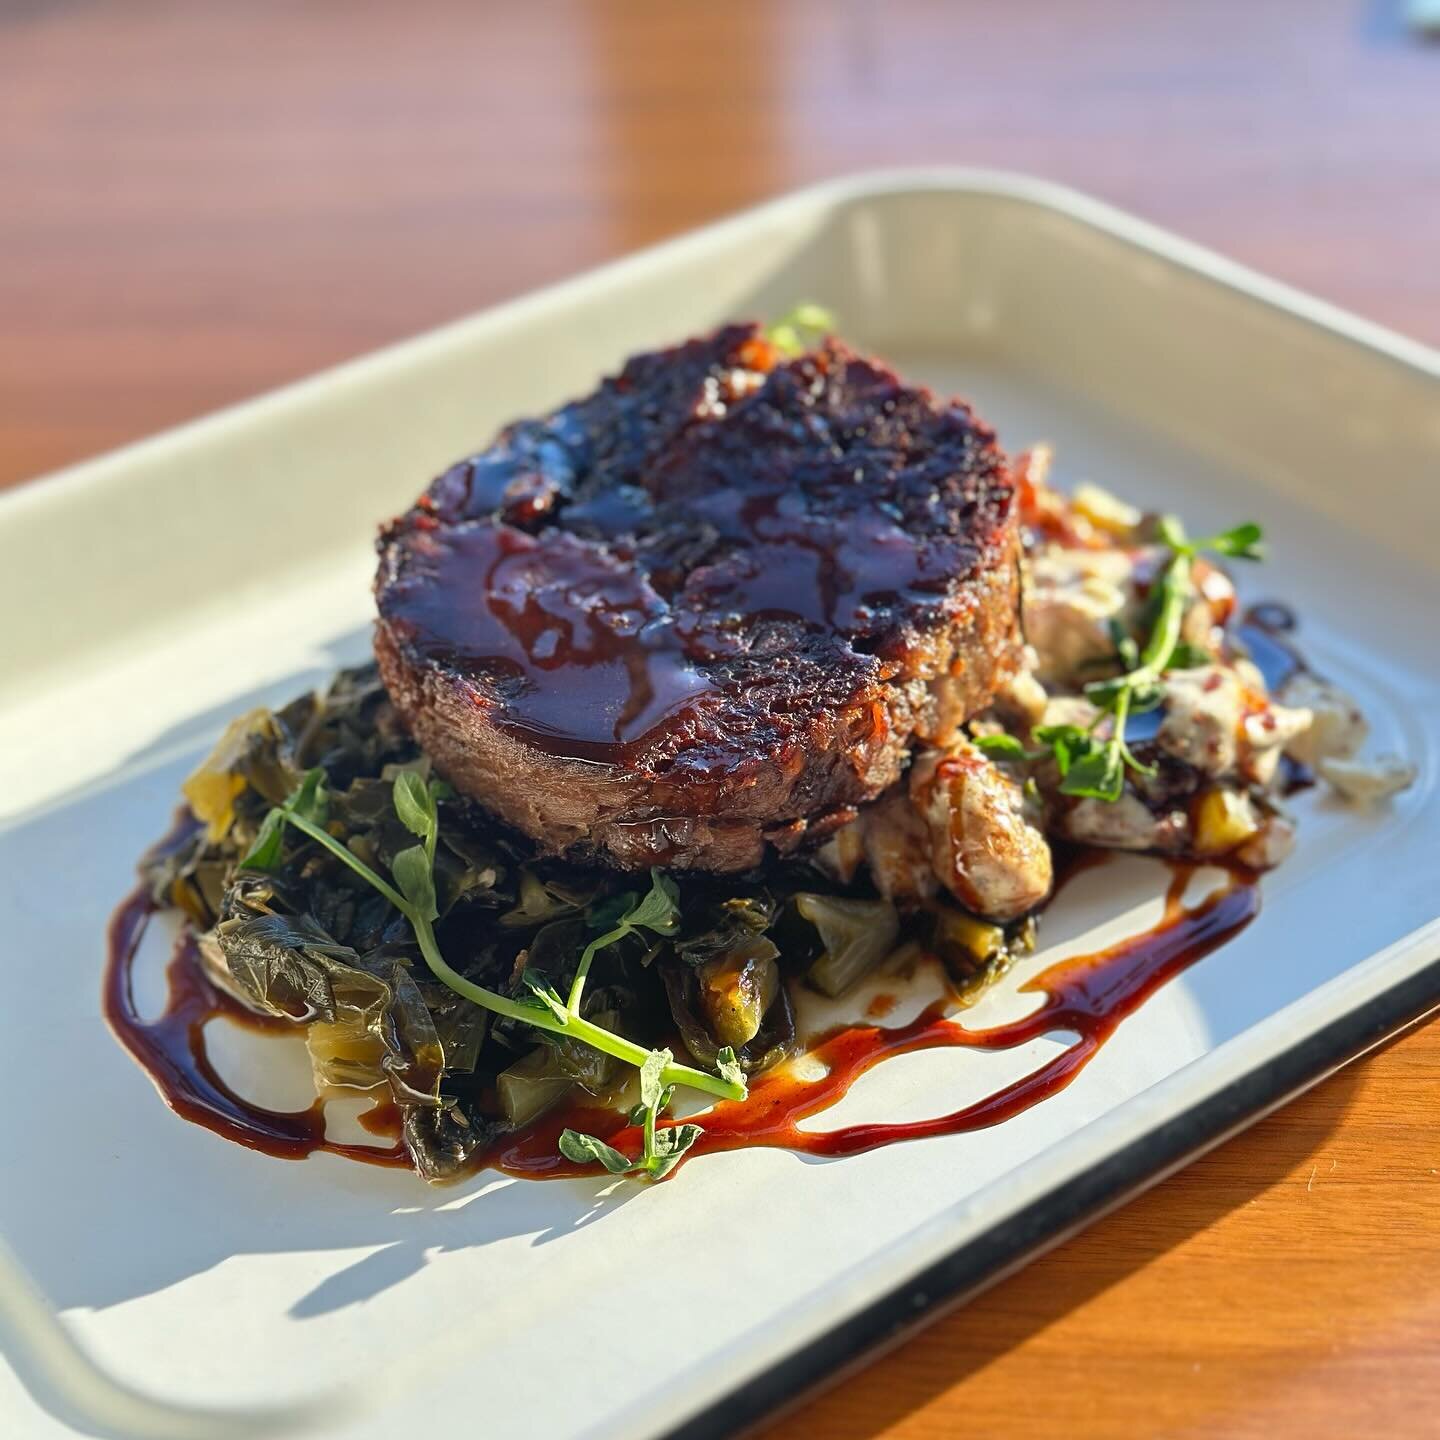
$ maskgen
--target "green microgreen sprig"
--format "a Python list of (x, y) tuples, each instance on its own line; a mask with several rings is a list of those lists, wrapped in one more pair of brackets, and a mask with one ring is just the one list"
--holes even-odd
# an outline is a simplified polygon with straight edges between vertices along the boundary
[[(1038, 726), (1031, 732), (1040, 749), (1028, 749), (1011, 735), (976, 736), (974, 744), (993, 759), (1025, 762), (1052, 757), (1061, 776), (1060, 793), (1115, 803), (1123, 792), (1127, 770), (1149, 777), (1156, 770), (1138, 759), (1125, 741), (1128, 717), (1153, 709), (1163, 702), (1162, 676), (1168, 670), (1208, 663), (1210, 656), (1181, 640), (1180, 632), (1191, 589), (1193, 561), (1206, 550), (1239, 559), (1260, 560), (1264, 556), (1261, 526), (1251, 522), (1199, 540), (1188, 540), (1178, 519), (1168, 515), (1159, 521), (1158, 536), (1171, 554), (1156, 583), (1155, 620), (1143, 648), (1124, 632), (1115, 631), (1117, 656), (1125, 669), (1119, 676), (1089, 683), (1083, 691), (1099, 712), (1088, 730), (1072, 725)], [(1100, 737), (1096, 731), (1107, 717), (1111, 720), (1108, 736)]]
[[(596, 1136), (566, 1128), (559, 1138), (559, 1149), (564, 1157), (578, 1164), (598, 1163), (612, 1175), (631, 1174), (654, 1181), (664, 1180), (704, 1132), (698, 1124), (685, 1123), (657, 1129), (657, 1121), (672, 1099), (674, 1086), (665, 1084), (665, 1074), (672, 1057), (670, 1050), (653, 1050), (640, 1071), (640, 1102), (630, 1111), (630, 1123), (642, 1129), (642, 1151), (635, 1161)], [(717, 1067), (721, 1074), (743, 1085), (743, 1076), (733, 1050), (727, 1047), (718, 1052)]]
[[(666, 1086), (682, 1085), (725, 1099), (745, 1099), (746, 1085), (738, 1070), (713, 1074), (675, 1062), (669, 1052), (652, 1051), (585, 1019), (578, 1011), (584, 983), (574, 988), (568, 1005), (543, 978), (528, 971), (524, 977), (531, 994), (529, 999), (511, 999), (465, 978), (444, 961), (432, 927), (438, 916), (434, 863), (439, 831), (438, 802), (446, 792), (442, 784), (403, 770), (394, 782), (392, 798), (398, 818), (421, 842), (398, 853), (391, 867), (392, 885), (325, 828), (327, 805), (324, 770), (312, 769), (285, 802), (268, 813), (250, 850), (239, 862), (242, 868), (272, 871), (280, 866), (284, 827), (291, 827), (324, 848), (379, 893), (409, 921), (426, 964), (437, 979), (459, 995), (487, 1009), (540, 1030), (574, 1039), (642, 1070), (658, 1053), (666, 1056), (657, 1074)], [(675, 886), (656, 870), (648, 894), (632, 901), (610, 930), (585, 948), (580, 979), (599, 950), (637, 929), (646, 927), (660, 934), (674, 933), (679, 921)]]
[(796, 306), (766, 329), (766, 338), (787, 357), (795, 358), (811, 350), (822, 337), (835, 329), (835, 318), (829, 310), (812, 303), (803, 303)]
[(586, 980), (593, 960), (600, 951), (643, 928), (663, 937), (673, 936), (678, 930), (680, 922), (678, 889), (674, 881), (657, 870), (651, 870), (651, 890), (638, 899), (633, 894), (621, 897), (627, 906), (615, 919), (611, 927), (588, 943), (581, 956), (568, 998), (568, 1009), (578, 1014)]

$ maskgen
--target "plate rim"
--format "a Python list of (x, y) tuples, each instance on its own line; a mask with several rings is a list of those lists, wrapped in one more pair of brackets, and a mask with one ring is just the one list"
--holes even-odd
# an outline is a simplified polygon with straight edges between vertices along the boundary
[(1440, 380), (1440, 347), (1434, 347), (1253, 268), (1138, 215), (1073, 187), (1033, 174), (996, 168), (941, 165), (869, 169), (788, 190), (706, 223), (301, 377), (204, 413), (163, 430), (0, 489), (0, 524), (21, 507), (61, 498), (60, 492), (104, 482), (106, 470), (117, 461), (126, 462), (272, 408), (299, 403), (334, 383), (374, 374), (429, 346), (485, 328), (515, 323), (564, 305), (580, 290), (638, 273), (660, 258), (697, 250), (765, 220), (810, 212), (820, 215), (863, 200), (950, 193), (1016, 201), (1072, 219), (1289, 316), (1300, 319), (1431, 380)]
[[(770, 1422), (902, 1344), (919, 1330), (1013, 1274), (1378, 1047), (1440, 1013), (1440, 922), (1439, 918), (1359, 963), (1361, 971), (1426, 956), (1405, 975), (1235, 1076), (1219, 1078), (1207, 1093), (1001, 1217), (977, 1234), (924, 1261), (921, 1268), (717, 1396), (678, 1422), (653, 1432), (657, 1440), (723, 1440)], [(1281, 1022), (1291, 1009), (1363, 977), (1352, 968), (1219, 1047), (1233, 1048)], [(1216, 1050), (1191, 1062), (1153, 1088), (1165, 1089), (1220, 1053)]]

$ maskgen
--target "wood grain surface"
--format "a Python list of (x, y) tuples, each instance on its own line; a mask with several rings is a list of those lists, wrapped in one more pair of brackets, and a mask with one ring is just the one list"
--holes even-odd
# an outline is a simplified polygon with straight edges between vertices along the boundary
[[(526, 3), (0, 0), (0, 484), (13, 483), (278, 384), (808, 180), (880, 165), (951, 162), (1033, 171), (1088, 190), (1402, 331), (1440, 343), (1440, 48), (1407, 37), (1396, 6), (1312, 0), (941, 3)], [(776, 1425), (774, 1437), (1179, 1436), (1433, 1437), (1440, 1425), (1440, 1028), (1431, 1025), (1343, 1074)]]

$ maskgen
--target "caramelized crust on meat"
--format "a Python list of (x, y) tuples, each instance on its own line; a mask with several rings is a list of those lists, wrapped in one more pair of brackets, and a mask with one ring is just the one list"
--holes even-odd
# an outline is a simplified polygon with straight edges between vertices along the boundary
[(390, 695), (442, 775), (552, 852), (594, 856), (628, 868), (653, 864), (734, 871), (822, 836), (899, 778), (911, 739), (946, 742), (1018, 664), (1018, 537), (1014, 488), (992, 432), (963, 404), (941, 400), (832, 340), (803, 358), (784, 361), (753, 326), (732, 326), (669, 351), (638, 356), (586, 398), (505, 430), (488, 450), (451, 468), (379, 538), (377, 657)]

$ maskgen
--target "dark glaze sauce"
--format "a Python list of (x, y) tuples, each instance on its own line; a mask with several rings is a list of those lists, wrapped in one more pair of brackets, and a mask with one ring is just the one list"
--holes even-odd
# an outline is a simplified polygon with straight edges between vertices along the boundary
[(490, 451), (449, 470), (392, 529), (377, 595), (382, 616), (409, 651), (474, 679), (480, 705), (495, 704), (495, 723), (544, 753), (596, 763), (627, 764), (729, 694), (733, 662), (807, 643), (868, 676), (884, 648), (943, 621), (1009, 514), (1011, 488), (990, 435), (963, 407), (902, 385), (895, 376), (834, 348), (784, 363), (751, 327), (734, 327), (668, 356), (637, 357), (617, 380), (550, 417), (511, 427)]
[(142, 889), (122, 902), (110, 921), (102, 1010), (113, 1032), (152, 1080), (168, 1106), (184, 1118), (246, 1146), (280, 1158), (300, 1159), (320, 1149), (373, 1164), (408, 1167), (411, 1161), (395, 1138), (397, 1129), (371, 1129), (377, 1120), (396, 1126), (399, 1117), (390, 1106), (390, 1117), (371, 1112), (361, 1120), (365, 1127), (393, 1141), (387, 1149), (327, 1140), (323, 1100), (297, 1112), (270, 1111), (240, 1097), (223, 1082), (208, 1058), (204, 1031), (209, 1021), (221, 1019), (261, 1034), (295, 1033), (291, 1022), (251, 1012), (213, 984), (203, 971), (193, 935), (187, 927), (178, 940), (166, 971), (167, 999), (162, 1013), (151, 1021), (142, 1017), (136, 1007), (132, 984), (135, 959), (155, 905)]
[[(862, 1024), (832, 1031), (807, 1050), (825, 1069), (820, 1078), (804, 1078), (788, 1065), (755, 1081), (748, 1101), (720, 1103), (706, 1115), (694, 1155), (754, 1146), (782, 1147), (820, 1156), (846, 1156), (900, 1141), (981, 1129), (1012, 1117), (1067, 1087), (1120, 1024), (1164, 983), (1241, 931), (1259, 913), (1259, 882), (1237, 870), (1225, 887), (1190, 908), (1182, 900), (1194, 867), (1175, 864), (1162, 919), (1154, 928), (1099, 952), (1058, 963), (1020, 988), (1046, 997), (1040, 1008), (1020, 1020), (982, 1030), (965, 1029), (946, 1016), (954, 1006), (940, 1000), (907, 1025), (892, 1027)], [(409, 1162), (398, 1139), (399, 1113), (387, 1100), (360, 1118), (365, 1129), (392, 1142), (386, 1149), (326, 1140), (323, 1101), (300, 1112), (275, 1112), (251, 1105), (222, 1082), (206, 1056), (204, 1026), (217, 1016), (267, 1034), (287, 1031), (287, 1022), (255, 1016), (213, 985), (202, 972), (193, 938), (181, 938), (168, 969), (169, 998), (161, 1017), (146, 1022), (135, 1009), (131, 980), (135, 956), (154, 905), (142, 891), (122, 903), (111, 922), (104, 996), (106, 1020), (176, 1113), (255, 1150), (293, 1160), (321, 1150), (376, 1164), (405, 1167)], [(865, 1125), (818, 1133), (802, 1129), (800, 1123), (831, 1107), (873, 1066), (894, 1056), (935, 1048), (1011, 1049), (1058, 1030), (1079, 1037), (1032, 1073), (957, 1111), (917, 1123)], [(547, 1115), (528, 1130), (502, 1141), (479, 1162), (514, 1176), (546, 1180), (589, 1173), (560, 1157), (557, 1137), (567, 1125), (599, 1135), (629, 1154), (637, 1152), (640, 1133), (613, 1110), (571, 1105)], [(1080, 874), (1092, 861), (1082, 853), (1067, 866), (1068, 875)]]
[(619, 538), (603, 546), (556, 527), (535, 535), (489, 520), (467, 522), (411, 541), (425, 559), (426, 583), (407, 587), (390, 601), (390, 617), (422, 655), (486, 678), (504, 695), (503, 727), (542, 752), (598, 763), (626, 764), (718, 686), (711, 667), (746, 652), (749, 630), (766, 621), (833, 633), (837, 644), (869, 634), (897, 601), (923, 616), (946, 605), (947, 577), (973, 569), (976, 553), (948, 535), (918, 539), (869, 505), (840, 512), (800, 495), (754, 492), (702, 497), (689, 507), (732, 547), (682, 576), (678, 592), (663, 595), (646, 552)]
[(1296, 630), (1296, 617), (1287, 607), (1274, 603), (1256, 604), (1247, 610), (1235, 632), (1264, 678), (1268, 693), (1274, 696), (1297, 675), (1308, 670), (1308, 665), (1287, 638)]
[[(1020, 987), (1022, 993), (1043, 993), (1045, 1002), (1024, 1019), (983, 1030), (966, 1030), (946, 1017), (947, 1004), (938, 1001), (907, 1026), (888, 1028), (862, 1025), (837, 1029), (807, 1051), (827, 1071), (818, 1079), (801, 1078), (789, 1066), (756, 1081), (746, 1102), (723, 1102), (701, 1118), (703, 1129), (691, 1156), (754, 1146), (778, 1147), (823, 1157), (848, 1156), (897, 1142), (977, 1130), (1013, 1117), (1069, 1086), (1122, 1021), (1168, 980), (1233, 937), (1259, 913), (1259, 886), (1253, 877), (1235, 872), (1226, 887), (1189, 909), (1182, 902), (1193, 867), (1175, 866), (1162, 920), (1155, 928), (1096, 953), (1059, 963)], [(917, 1122), (852, 1126), (825, 1133), (802, 1129), (800, 1124), (838, 1102), (861, 1075), (890, 1057), (935, 1048), (1011, 1049), (1055, 1031), (1073, 1031), (1078, 1038), (1037, 1070), (954, 1112)], [(534, 1130), (503, 1147), (491, 1161), (510, 1174), (546, 1178), (587, 1173), (557, 1154), (558, 1132), (567, 1125), (597, 1133), (626, 1154), (638, 1153), (639, 1133), (612, 1112), (581, 1109), (545, 1117)]]
[(811, 497), (784, 489), (739, 496), (720, 490), (696, 503), (696, 509), (726, 538), (742, 546), (688, 579), (681, 597), (681, 632), (696, 659), (721, 657), (729, 647), (715, 629), (725, 629), (725, 617), (792, 619), (848, 635), (864, 635), (886, 603), (901, 598), (922, 610), (942, 604), (948, 576), (967, 573), (976, 558), (962, 543), (944, 535), (917, 540), (884, 512), (879, 503), (857, 505), (852, 497)]
[(537, 536), (482, 520), (457, 527), (427, 542), (432, 579), (396, 606), (396, 614), (426, 656), (485, 672), (515, 694), (507, 699), (507, 728), (540, 751), (603, 763), (622, 763), (668, 720), (711, 689), (710, 681), (695, 668), (682, 650), (667, 604), (620, 546), (611, 554), (558, 529)]

